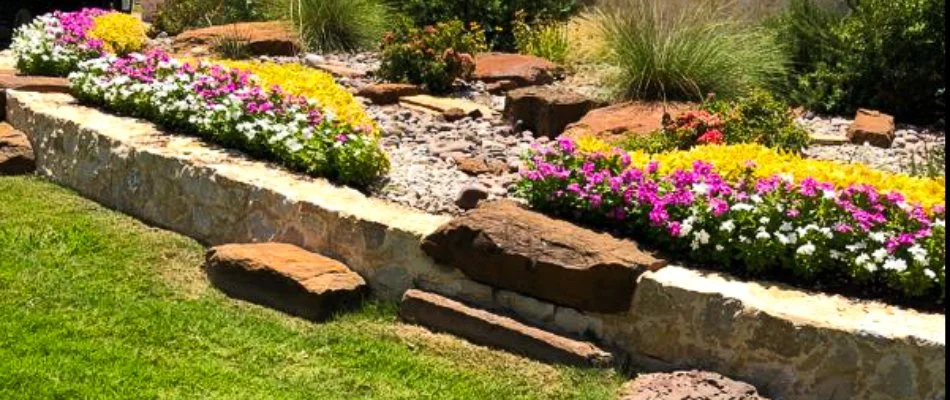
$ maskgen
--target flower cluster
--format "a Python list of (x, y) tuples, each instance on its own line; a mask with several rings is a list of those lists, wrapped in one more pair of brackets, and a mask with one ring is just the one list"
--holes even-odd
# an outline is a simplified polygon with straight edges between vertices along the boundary
[(84, 62), (69, 78), (73, 91), (82, 101), (100, 105), (119, 113), (148, 119), (167, 127), (196, 133), (229, 147), (239, 148), (254, 156), (278, 161), (289, 168), (358, 187), (368, 186), (388, 170), (389, 164), (375, 137), (362, 129), (339, 121), (332, 111), (323, 108), (314, 100), (287, 94), (275, 86), (266, 91), (259, 83), (259, 79), (249, 72), (204, 62), (182, 63), (159, 51), (152, 51), (145, 55), (136, 53), (123, 57), (110, 56)]
[(353, 126), (357, 126), (378, 134), (379, 129), (376, 123), (351, 93), (336, 83), (332, 76), (324, 72), (295, 63), (228, 61), (221, 60), (214, 63), (228, 67), (248, 71), (260, 79), (262, 84), (266, 87), (278, 86), (291, 95), (303, 96), (316, 101), (324, 108), (333, 111), (338, 119)]
[(98, 9), (84, 9), (77, 12), (56, 12), (38, 17), (34, 21), (19, 28), (14, 34), (11, 46), (15, 56), (18, 70), (22, 73), (34, 75), (67, 76), (82, 61), (99, 57), (105, 52), (104, 42), (87, 34), (93, 28), (96, 17), (106, 14), (106, 11)]
[(111, 12), (95, 17), (92, 29), (87, 32), (89, 36), (102, 42), (107, 52), (120, 55), (125, 55), (134, 52), (140, 52), (145, 46), (147, 41), (146, 28), (139, 18), (132, 15), (115, 12)]
[(664, 122), (664, 134), (674, 136), (677, 142), (682, 144), (680, 147), (690, 148), (697, 144), (724, 144), (725, 136), (722, 130), (724, 125), (720, 117), (716, 114), (701, 110), (685, 112), (675, 118)]
[(814, 288), (935, 305), (942, 303), (945, 291), (945, 207), (937, 204), (928, 211), (896, 191), (884, 192), (866, 184), (854, 183), (843, 187), (810, 177), (797, 181), (787, 174), (754, 177), (755, 162), (747, 162), (744, 173), (729, 178), (708, 162), (694, 160), (688, 168), (665, 169), (655, 159), (640, 168), (628, 153), (617, 151), (583, 154), (570, 139), (562, 139), (552, 146), (536, 148), (530, 155), (517, 191), (537, 209), (639, 238), (676, 254), (686, 254), (688, 259), (744, 275), (781, 280)]

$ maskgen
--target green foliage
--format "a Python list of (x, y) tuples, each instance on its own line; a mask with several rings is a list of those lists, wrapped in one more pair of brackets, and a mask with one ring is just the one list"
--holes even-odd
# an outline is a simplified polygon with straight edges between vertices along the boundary
[(432, 25), (443, 21), (458, 20), (466, 22), (475, 22), (485, 29), (488, 41), (494, 49), (510, 51), (515, 50), (514, 25), (519, 12), (523, 13), (525, 22), (532, 24), (536, 22), (564, 21), (574, 14), (579, 8), (578, 0), (470, 0), (466, 1), (452, 0), (392, 0), (395, 8), (413, 20), (417, 26)]
[(753, 91), (748, 95), (732, 101), (715, 100), (705, 104), (703, 108), (710, 112), (719, 114), (723, 119), (723, 128), (727, 144), (752, 143), (758, 143), (768, 147), (797, 153), (802, 151), (809, 143), (809, 133), (796, 123), (788, 105), (778, 100), (769, 92), (760, 89)]
[(238, 60), (250, 58), (252, 55), (248, 46), (248, 37), (238, 32), (233, 33), (215, 38), (210, 49), (218, 56), (224, 59), (231, 60)]
[(774, 33), (750, 23), (741, 16), (734, 1), (716, 0), (702, 0), (695, 2), (651, 0), (616, 0), (601, 7), (597, 19), (609, 52), (606, 61), (618, 69), (610, 83), (617, 97), (624, 99), (670, 100), (687, 100), (700, 101), (710, 92), (724, 98), (738, 97), (757, 87), (771, 87), (787, 73), (787, 57), (777, 44)]
[(474, 71), (474, 54), (487, 50), (484, 33), (477, 26), (467, 29), (461, 21), (456, 20), (437, 24), (420, 29), (405, 22), (399, 29), (386, 35), (381, 56), (382, 64), (378, 74), (386, 80), (425, 85), (431, 92), (442, 93), (450, 91), (456, 79), (469, 77)]
[(817, 5), (814, 0), (794, 0), (786, 12), (772, 23), (793, 58), (795, 71), (789, 82), (789, 100), (821, 112), (850, 113), (861, 107), (875, 108), (893, 114), (902, 119), (920, 122), (930, 122), (942, 116), (945, 61), (945, 0), (863, 0), (853, 2), (850, 12), (838, 15)]
[(916, 154), (912, 155), (909, 165), (905, 165), (905, 169), (913, 176), (917, 176), (931, 178), (944, 178), (946, 175), (946, 149), (940, 146), (932, 147), (926, 145), (923, 156), (919, 158)]
[(356, 51), (375, 47), (390, 25), (391, 12), (384, 0), (273, 0), (269, 8), (272, 15), (281, 19), (292, 21), (300, 36), (311, 50), (321, 52), (344, 51)]
[(566, 23), (560, 22), (540, 22), (533, 24), (526, 23), (524, 13), (519, 13), (513, 27), (516, 46), (518, 52), (544, 58), (560, 64), (564, 64), (570, 51), (569, 32)]
[(257, 2), (244, 0), (165, 0), (155, 16), (154, 29), (176, 35), (188, 29), (238, 22), (256, 21), (264, 18), (263, 7), (259, 7)]

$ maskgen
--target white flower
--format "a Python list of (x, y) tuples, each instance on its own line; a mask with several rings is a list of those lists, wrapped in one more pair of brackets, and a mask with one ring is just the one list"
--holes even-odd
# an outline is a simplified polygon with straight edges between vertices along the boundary
[(789, 232), (794, 230), (794, 226), (790, 223), (789, 222), (785, 222), (780, 226), (779, 230), (783, 232)]
[(860, 254), (855, 260), (855, 263), (860, 266), (868, 263), (871, 261), (871, 257), (867, 254), (865, 253)]
[(761, 217), (759, 220), (759, 221), (761, 224), (766, 225), (770, 223), (770, 219), (767, 217)]
[(767, 240), (771, 238), (771, 235), (763, 229), (763, 230), (758, 231), (756, 235), (756, 239), (761, 240)]
[(715, 247), (716, 251), (720, 252), (724, 251), (725, 248), (721, 245), (716, 245)]
[(792, 243), (794, 243), (793, 242), (790, 237), (780, 232), (776, 232), (774, 235), (778, 241), (780, 243), (784, 245), (788, 245)]
[(880, 243), (884, 243), (886, 240), (886, 235), (882, 232), (873, 232), (869, 234), (870, 239), (876, 242)]
[(883, 268), (886, 270), (890, 270), (898, 272), (904, 272), (907, 268), (907, 264), (904, 260), (896, 258), (888, 258), (886, 262), (884, 263)]
[(696, 238), (700, 244), (705, 245), (709, 243), (711, 237), (709, 233), (704, 230), (701, 230), (697, 233)]
[(755, 203), (762, 203), (763, 201), (762, 197), (760, 195), (756, 194), (753, 195), (749, 198)]
[(806, 256), (810, 256), (814, 254), (816, 250), (816, 246), (810, 242), (809, 242), (804, 245), (800, 246), (796, 251), (797, 254)]
[(822, 191), (823, 197), (824, 199), (831, 200), (835, 199), (837, 196), (836, 192), (833, 190), (824, 190)]
[(692, 189), (694, 193), (702, 195), (705, 195), (709, 193), (710, 186), (708, 184), (704, 183), (698, 183), (693, 185)]
[(737, 203), (731, 207), (732, 212), (733, 211), (751, 211), (755, 209), (754, 206), (746, 203)]
[(729, 232), (729, 233), (733, 232), (735, 228), (735, 224), (733, 220), (728, 220), (724, 222), (720, 225), (720, 230), (724, 232)]
[(943, 219), (936, 219), (933, 224), (935, 227), (944, 228), (945, 228), (945, 220)]
[(888, 256), (889, 254), (887, 250), (883, 248), (880, 248), (872, 253), (872, 257), (873, 257), (875, 261), (879, 262), (879, 263), (884, 261)]
[(933, 271), (930, 269), (926, 269), (925, 268), (924, 273), (928, 278), (932, 280), (936, 280), (937, 276), (937, 274)]
[(928, 257), (928, 253), (924, 248), (917, 244), (916, 244), (908, 249), (909, 254), (910, 253), (914, 260), (921, 264), (926, 264), (929, 262)]

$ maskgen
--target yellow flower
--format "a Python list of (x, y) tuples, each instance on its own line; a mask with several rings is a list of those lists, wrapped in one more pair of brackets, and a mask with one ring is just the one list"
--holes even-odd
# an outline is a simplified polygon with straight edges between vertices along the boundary
[[(798, 181), (810, 176), (819, 181), (830, 182), (841, 188), (856, 184), (868, 184), (883, 192), (897, 191), (901, 193), (912, 203), (919, 203), (927, 209), (946, 202), (945, 178), (932, 179), (882, 171), (871, 168), (863, 164), (847, 164), (831, 161), (808, 159), (794, 154), (784, 153), (756, 144), (742, 144), (738, 145), (715, 145), (701, 146), (685, 151), (674, 151), (651, 155), (641, 152), (630, 153), (634, 166), (644, 167), (651, 159), (659, 162), (661, 172), (691, 168), (694, 162), (698, 160), (710, 163), (727, 179), (735, 179), (745, 170), (748, 160), (755, 163), (753, 175), (757, 177), (767, 177), (779, 174), (788, 174)], [(577, 147), (583, 152), (607, 151), (611, 146), (592, 138), (580, 138)]]
[(96, 17), (93, 21), (93, 28), (87, 33), (91, 38), (98, 39), (102, 41), (107, 52), (122, 55), (139, 51), (143, 49), (147, 40), (145, 26), (139, 19), (130, 15), (121, 13), (109, 13)]
[(274, 85), (280, 86), (285, 92), (317, 101), (321, 107), (333, 111), (338, 119), (355, 127), (369, 127), (374, 136), (379, 134), (379, 129), (377, 125), (351, 93), (336, 83), (331, 75), (299, 64), (281, 64), (270, 62), (216, 60), (212, 62), (227, 67), (249, 71), (260, 79), (263, 86), (269, 88)]

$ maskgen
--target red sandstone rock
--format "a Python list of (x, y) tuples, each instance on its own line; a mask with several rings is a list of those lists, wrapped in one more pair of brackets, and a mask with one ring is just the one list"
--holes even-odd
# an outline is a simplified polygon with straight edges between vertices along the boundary
[(670, 113), (671, 118), (687, 110), (694, 109), (698, 106), (690, 103), (666, 103), (630, 102), (593, 110), (576, 123), (569, 125), (563, 135), (575, 139), (585, 136), (591, 135), (607, 142), (616, 142), (630, 135), (647, 135), (661, 130), (664, 114)]
[(621, 390), (620, 400), (768, 400), (759, 394), (756, 388), (748, 384), (736, 381), (715, 373), (699, 371), (683, 371), (671, 373), (645, 374), (638, 377), (624, 386)]
[(25, 134), (15, 129), (7, 123), (0, 122), (0, 175), (13, 175), (26, 174), (35, 170), (35, 159), (31, 144)]
[(276, 21), (269, 22), (253, 22), (214, 26), (183, 32), (174, 39), (173, 47), (178, 52), (185, 52), (194, 47), (210, 47), (223, 38), (234, 38), (244, 41), (249, 52), (254, 55), (283, 56), (292, 56), (298, 54), (301, 50), (300, 40), (294, 32), (282, 22)]
[(558, 137), (569, 124), (576, 122), (586, 115), (596, 105), (593, 101), (573, 91), (547, 86), (533, 86), (514, 90), (508, 93), (505, 112), (506, 117), (512, 122), (521, 121), (524, 128), (530, 130), (537, 136)]
[(877, 111), (863, 109), (858, 110), (854, 123), (849, 127), (848, 137), (851, 142), (857, 144), (862, 144), (867, 142), (874, 146), (886, 148), (890, 148), (894, 140), (896, 127), (894, 117)]
[(389, 83), (369, 85), (362, 88), (358, 91), (358, 95), (370, 99), (374, 104), (381, 105), (386, 105), (398, 103), (400, 98), (408, 96), (413, 96), (421, 94), (424, 92), (419, 86), (409, 84)]
[(549, 302), (582, 310), (611, 313), (629, 310), (638, 277), (644, 272), (661, 268), (666, 262), (640, 250), (635, 242), (616, 239), (608, 234), (601, 234), (527, 210), (512, 201), (496, 201), (481, 205), (473, 211), (448, 223), (423, 240), (422, 248), (427, 254), (443, 265), (456, 267), (473, 280), (492, 286), (517, 292)]
[(313, 321), (323, 321), (339, 310), (358, 304), (367, 289), (366, 283), (361, 277), (339, 262), (288, 244), (274, 243), (258, 244), (234, 244), (219, 246), (210, 249), (207, 255), (205, 268), (213, 284), (230, 296), (266, 306)]
[(508, 88), (540, 85), (552, 83), (557, 76), (561, 74), (560, 69), (555, 63), (542, 58), (526, 55), (502, 53), (484, 53), (476, 56), (476, 69), (473, 75), (473, 79), (483, 81), (489, 84), (506, 81), (503, 86)]
[(408, 290), (403, 297), (400, 310), (400, 317), (407, 321), (421, 325), (433, 331), (450, 333), (476, 344), (498, 348), (546, 362), (586, 367), (594, 366), (601, 367), (609, 366), (613, 360), (612, 355), (589, 343), (566, 338), (555, 334), (525, 325), (510, 318), (499, 316), (483, 310), (473, 308), (453, 300), (438, 295), (416, 290)]

